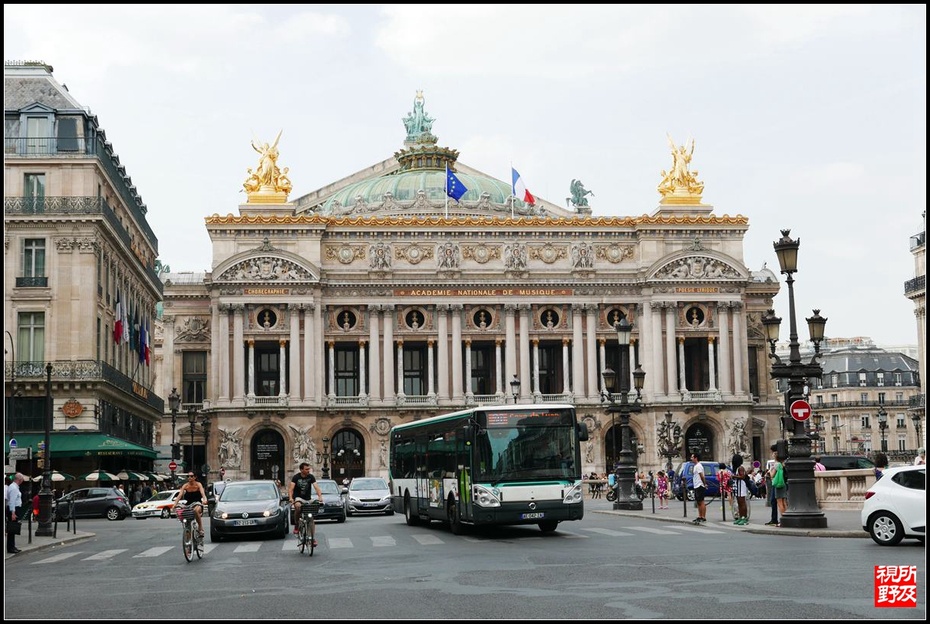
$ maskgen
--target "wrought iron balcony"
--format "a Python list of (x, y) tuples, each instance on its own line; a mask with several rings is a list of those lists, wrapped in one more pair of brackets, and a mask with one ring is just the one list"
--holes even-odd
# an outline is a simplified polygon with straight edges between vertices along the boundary
[(17, 288), (35, 288), (39, 287), (44, 288), (48, 287), (48, 276), (36, 276), (34, 277), (16, 277), (16, 281), (15, 284)]
[(917, 293), (921, 291), (925, 291), (925, 275), (921, 275), (905, 282), (904, 287), (904, 293), (906, 296), (912, 294)]

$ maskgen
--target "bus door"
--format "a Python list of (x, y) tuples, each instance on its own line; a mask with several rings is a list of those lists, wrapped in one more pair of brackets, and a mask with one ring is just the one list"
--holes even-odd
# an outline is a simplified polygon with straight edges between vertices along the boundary
[(458, 490), (458, 512), (461, 519), (468, 522), (473, 521), (472, 487), (472, 458), (474, 447), (473, 436), (464, 431), (458, 431), (456, 442), (456, 463), (455, 474)]

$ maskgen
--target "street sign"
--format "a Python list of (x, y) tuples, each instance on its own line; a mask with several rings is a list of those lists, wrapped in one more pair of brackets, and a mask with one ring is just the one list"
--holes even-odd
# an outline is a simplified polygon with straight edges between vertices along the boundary
[(18, 444), (15, 438), (11, 438), (9, 442), (9, 448), (12, 449), (16, 449)]
[(169, 470), (173, 472), (177, 470), (178, 465), (175, 461), (171, 461), (168, 465)]
[(29, 460), (32, 458), (31, 451), (31, 447), (26, 447), (22, 448), (11, 448), (9, 455), (9, 461), (20, 460)]
[(804, 400), (795, 400), (790, 404), (789, 412), (792, 418), (797, 421), (802, 422), (810, 418), (812, 411), (810, 404)]

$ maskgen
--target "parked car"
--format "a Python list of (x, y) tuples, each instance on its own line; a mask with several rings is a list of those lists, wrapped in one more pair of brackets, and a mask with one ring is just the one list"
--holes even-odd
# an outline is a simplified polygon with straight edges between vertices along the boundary
[(875, 469), (875, 464), (870, 458), (858, 455), (820, 455), (821, 462), (827, 470), (870, 469)]
[[(678, 500), (682, 500), (682, 493), (681, 489), (682, 479), (684, 479), (688, 500), (693, 500), (692, 479), (693, 481), (693, 469), (694, 465), (689, 461), (681, 463), (675, 470), (672, 486), (672, 493)], [(701, 461), (703, 466), (707, 484), (705, 495), (708, 497), (714, 497), (719, 496), (719, 484), (717, 475), (719, 462)]]
[(355, 477), (349, 484), (345, 499), (346, 516), (351, 516), (357, 513), (383, 513), (387, 515), (393, 515), (393, 510), (390, 491), (384, 479), (379, 477)]
[(881, 477), (867, 491), (861, 514), (862, 527), (877, 544), (885, 546), (896, 545), (904, 539), (917, 539), (923, 543), (925, 539), (926, 525), (926, 465), (887, 468)]
[(344, 496), (342, 492), (342, 488), (333, 480), (322, 479), (317, 481), (321, 489), (323, 496), (323, 505), (314, 517), (317, 520), (334, 520), (340, 523), (345, 522), (347, 517)]
[(173, 499), (177, 494), (179, 490), (168, 490), (157, 493), (146, 501), (139, 503), (132, 508), (131, 513), (134, 518), (139, 519), (144, 519), (150, 517), (170, 518), (171, 514), (171, 509), (174, 503)]
[(60, 521), (66, 521), (73, 511), (73, 518), (105, 518), (112, 521), (122, 520), (131, 515), (131, 508), (125, 495), (116, 488), (112, 487), (90, 487), (73, 490), (53, 502), (53, 517)]
[(274, 481), (268, 480), (248, 480), (250, 481), (228, 482), (216, 501), (215, 507), (210, 516), (210, 535), (212, 543), (220, 541), (225, 537), (248, 535), (271, 535), (282, 539), (287, 535), (289, 527), (289, 509), (286, 501), (286, 497), (282, 497)]

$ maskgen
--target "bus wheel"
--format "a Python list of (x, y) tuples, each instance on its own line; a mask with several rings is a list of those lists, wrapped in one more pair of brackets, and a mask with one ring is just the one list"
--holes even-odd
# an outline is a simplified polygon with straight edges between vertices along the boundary
[(537, 524), (542, 532), (547, 533), (553, 532), (556, 530), (559, 523), (557, 520), (546, 520)]
[(406, 524), (409, 526), (415, 526), (420, 524), (420, 520), (418, 515), (414, 514), (411, 508), (409, 493), (404, 496), (404, 509)]
[(451, 532), (455, 535), (462, 535), (465, 531), (465, 527), (460, 518), (454, 499), (450, 498), (447, 507), (447, 516)]

